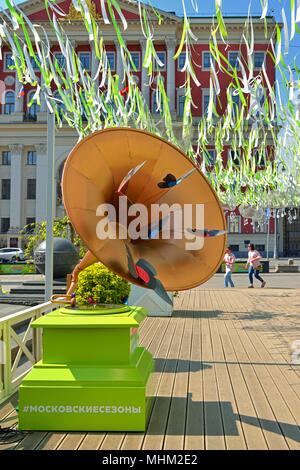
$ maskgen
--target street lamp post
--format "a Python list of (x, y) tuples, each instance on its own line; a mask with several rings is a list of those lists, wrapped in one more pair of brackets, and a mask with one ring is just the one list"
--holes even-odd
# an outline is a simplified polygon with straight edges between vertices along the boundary
[(275, 208), (274, 211), (275, 222), (274, 233), (274, 253), (273, 258), (276, 259), (278, 258), (278, 254), (277, 239), (277, 211)]
[(53, 234), (54, 206), (55, 172), (55, 114), (48, 109), (47, 114), (47, 156), (48, 160), (47, 175), (47, 208), (46, 231), (46, 248), (45, 271), (45, 302), (49, 301), (53, 293)]

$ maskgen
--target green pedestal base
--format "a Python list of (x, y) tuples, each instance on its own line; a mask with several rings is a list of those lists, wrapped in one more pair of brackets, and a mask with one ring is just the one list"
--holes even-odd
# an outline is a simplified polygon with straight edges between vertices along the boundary
[(137, 347), (137, 328), (147, 313), (144, 309), (137, 307), (126, 309), (117, 314), (95, 315), (80, 312), (72, 315), (67, 309), (60, 309), (39, 319), (33, 323), (32, 327), (42, 327), (44, 331), (43, 340), (43, 358), (25, 378), (19, 390), (19, 428), (24, 430), (83, 431), (144, 431), (152, 402), (151, 378), (154, 362), (151, 355), (145, 348)]

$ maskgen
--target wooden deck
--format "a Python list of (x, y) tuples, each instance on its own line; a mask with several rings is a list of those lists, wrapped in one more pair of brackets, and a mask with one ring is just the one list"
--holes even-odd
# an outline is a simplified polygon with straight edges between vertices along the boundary
[[(156, 360), (155, 384), (156, 394), (146, 433), (38, 432), (28, 433), (19, 443), (1, 444), (0, 449), (57, 449), (144, 450), (247, 449), (300, 449), (300, 365), (291, 364), (291, 345), (296, 340), (300, 340), (300, 289), (200, 289), (184, 292), (176, 299), (174, 315), (170, 318), (148, 317), (140, 327), (140, 343), (148, 348)], [(14, 408), (17, 402), (17, 395), (0, 407), (0, 420), (3, 427), (17, 423), (17, 414)]]

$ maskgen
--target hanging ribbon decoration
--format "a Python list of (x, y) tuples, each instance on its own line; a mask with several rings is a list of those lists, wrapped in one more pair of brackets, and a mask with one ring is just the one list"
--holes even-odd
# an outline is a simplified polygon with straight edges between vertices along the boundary
[[(168, 96), (160, 69), (163, 65), (156, 50), (154, 42), (164, 21), (163, 13), (138, 1), (137, 8), (140, 18), (141, 33), (145, 41), (145, 53), (142, 65), (148, 77), (148, 85), (155, 96), (157, 118), (154, 118), (133, 76), (136, 67), (122, 34), (129, 26), (117, 0), (100, 0), (99, 5), (104, 25), (111, 24), (119, 45), (124, 74), (121, 78), (111, 70), (100, 22), (92, 14), (86, 0), (72, 0), (73, 6), (82, 19), (97, 66), (92, 75), (84, 67), (64, 27), (67, 14), (55, 0), (44, 0), (52, 35), (59, 46), (59, 51), (51, 52), (48, 34), (43, 25), (34, 24), (16, 4), (14, 0), (5, 0), (7, 9), (1, 11), (0, 36), (0, 51), (6, 44), (11, 50), (13, 62), (9, 68), (15, 71), (23, 87), (28, 84), (35, 90), (29, 105), (44, 99), (50, 112), (55, 112), (58, 126), (65, 122), (77, 132), (79, 140), (97, 130), (109, 127), (124, 126), (147, 130), (166, 139), (183, 150), (194, 161), (202, 161), (201, 167), (224, 205), (232, 210), (239, 206), (241, 213), (245, 207), (258, 207), (252, 218), (261, 218), (268, 208), (298, 207), (300, 200), (300, 192), (299, 71), (295, 62), (294, 67), (299, 79), (294, 80), (292, 68), (286, 62), (290, 39), (300, 32), (297, 24), (300, 20), (300, 0), (290, 0), (291, 15), (282, 8), (283, 38), (278, 23), (270, 33), (267, 20), (268, 0), (262, 0), (261, 18), (264, 22), (266, 34), (269, 39), (266, 57), (273, 62), (282, 80), (284, 92), (288, 98), (287, 105), (283, 104), (283, 97), (277, 80), (272, 86), (264, 60), (260, 73), (254, 73), (254, 28), (249, 9), (239, 47), (239, 56), (235, 65), (228, 60), (225, 52), (229, 38), (222, 12), (222, 0), (215, 0), (215, 17), (208, 40), (211, 57), (209, 96), (206, 111), (195, 127), (195, 115), (200, 115), (197, 94), (201, 93), (201, 58), (195, 46), (197, 39), (183, 1), (183, 14), (182, 34), (173, 61), (184, 57), (180, 70), (184, 75), (183, 85), (182, 132), (181, 139), (175, 132)], [(227, 106), (220, 99), (222, 74), (227, 74), (231, 80), (227, 92)], [(224, 150), (230, 146), (234, 156), (224, 165)], [(208, 157), (213, 142), (215, 160), (211, 166)], [(217, 32), (221, 36), (222, 48), (217, 42)], [(196, 13), (198, 8), (197, 1), (191, 0)], [(287, 20), (291, 16), (290, 34)], [(277, 42), (277, 52), (274, 45), (275, 38)]]

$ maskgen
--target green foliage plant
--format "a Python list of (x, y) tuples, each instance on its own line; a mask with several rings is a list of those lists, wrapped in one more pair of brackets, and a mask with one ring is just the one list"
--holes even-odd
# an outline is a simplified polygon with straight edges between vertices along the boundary
[[(42, 221), (44, 222), (30, 224), (25, 226), (20, 232), (26, 235), (27, 241), (25, 251), (25, 256), (30, 259), (33, 259), (34, 250), (38, 247), (40, 243), (46, 239), (46, 221)], [(83, 257), (87, 250), (79, 237), (75, 232), (69, 219), (66, 215), (65, 217), (61, 218), (57, 217), (54, 219), (53, 232), (53, 237), (58, 237), (65, 238), (71, 241), (78, 248), (80, 257)]]
[(130, 283), (116, 275), (102, 264), (100, 263), (96, 263), (80, 272), (75, 294), (77, 305), (87, 305), (95, 303), (104, 304), (114, 304), (118, 305), (124, 303), (128, 297), (130, 292)]

